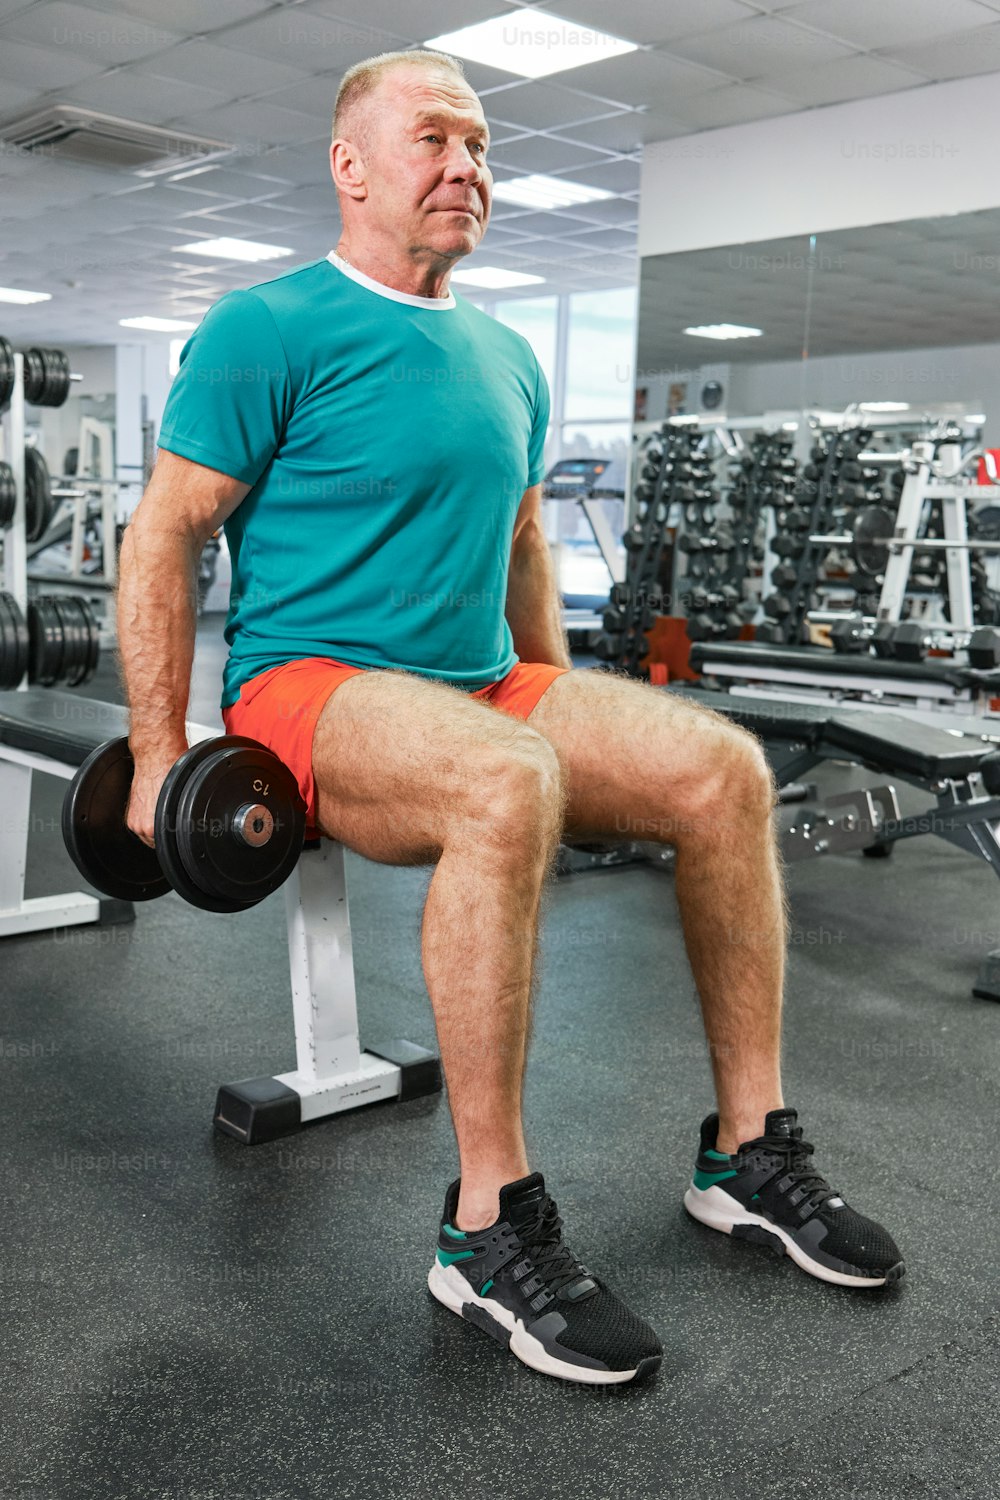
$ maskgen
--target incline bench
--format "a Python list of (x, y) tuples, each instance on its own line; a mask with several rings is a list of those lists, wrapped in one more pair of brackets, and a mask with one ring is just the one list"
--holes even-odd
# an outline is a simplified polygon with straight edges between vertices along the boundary
[[(325, 838), (306, 848), (284, 887), (296, 1048), (295, 1071), (221, 1086), (213, 1119), (217, 1129), (249, 1145), (288, 1133), (307, 1122), (378, 1100), (409, 1099), (441, 1089), (440, 1063), (435, 1053), (401, 1039), (363, 1050), (360, 1046), (343, 846)], [(0, 937), (83, 924), (132, 921), (135, 909), (129, 903), (77, 892), (25, 900), (24, 889), (33, 769), (69, 780), (92, 751), (106, 741), (128, 733), (127, 710), (65, 692), (31, 688), (0, 692), (0, 804), (5, 808), (5, 831), (0, 852)], [(189, 743), (215, 737), (219, 731), (195, 724), (186, 725)]]
[(945, 658), (931, 657), (917, 663), (857, 654), (842, 654), (819, 646), (798, 646), (742, 641), (717, 641), (691, 644), (690, 665), (705, 676), (721, 681), (767, 683), (774, 691), (799, 690), (818, 698), (847, 692), (929, 710), (947, 709), (951, 714), (971, 715), (990, 711), (991, 701), (1000, 698), (1000, 669), (976, 669)]
[[(772, 696), (750, 697), (702, 687), (684, 686), (663, 689), (722, 713), (761, 738), (780, 787), (791, 785), (809, 769), (826, 760), (848, 761), (903, 781), (934, 796), (935, 801), (915, 816), (889, 812), (885, 794), (892, 788), (871, 788), (878, 802), (868, 847), (889, 849), (897, 841), (930, 833), (986, 861), (1000, 876), (1000, 752), (995, 745), (952, 730), (919, 722), (903, 714), (846, 705), (787, 702)], [(979, 997), (1000, 1000), (1000, 952), (988, 954), (972, 991)], [(836, 816), (828, 834), (823, 820), (810, 825), (808, 813), (802, 814), (800, 835), (806, 845), (829, 837), (829, 851), (836, 852)], [(849, 793), (824, 800), (826, 810), (864, 794)]]

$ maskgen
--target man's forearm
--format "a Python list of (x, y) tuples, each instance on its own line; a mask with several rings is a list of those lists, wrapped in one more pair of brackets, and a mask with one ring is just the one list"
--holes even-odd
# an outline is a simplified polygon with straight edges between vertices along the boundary
[(548, 542), (540, 525), (531, 522), (523, 527), (512, 550), (509, 571), (506, 607), (506, 617), (512, 633), (515, 650), (522, 661), (547, 663), (567, 667), (572, 665), (561, 620), (561, 600)]
[(201, 545), (193, 535), (140, 512), (124, 533), (120, 559), (117, 619), (119, 654), (130, 711), (130, 744), (135, 757), (155, 752), (174, 759), (186, 746), (185, 725), (196, 629), (196, 568)]

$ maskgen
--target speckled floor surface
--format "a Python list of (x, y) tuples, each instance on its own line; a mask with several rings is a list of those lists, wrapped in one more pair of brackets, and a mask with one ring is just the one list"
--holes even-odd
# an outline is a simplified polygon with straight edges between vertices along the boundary
[[(710, 1106), (708, 1067), (668, 875), (641, 868), (574, 876), (551, 889), (526, 1110), (533, 1151), (580, 1254), (657, 1327), (667, 1351), (660, 1377), (646, 1387), (594, 1392), (539, 1377), (429, 1298), (424, 1280), (454, 1156), (445, 1098), (373, 1107), (250, 1151), (210, 1130), (216, 1084), (291, 1067), (292, 1036), (281, 896), (238, 918), (199, 913), (171, 895), (141, 911), (135, 926), (6, 939), (0, 959), (3, 1358), (0, 1362), (0, 1498), (16, 1500), (360, 1500), (364, 1497), (758, 1497), (991, 1497), (997, 1494), (997, 1098), (1000, 1008), (969, 995), (981, 953), (1000, 944), (1000, 885), (988, 869), (942, 844), (916, 840), (882, 863), (849, 856), (794, 867), (785, 1089), (819, 1148), (819, 1164), (855, 1205), (884, 1219), (906, 1251), (908, 1278), (885, 1294), (854, 1294), (816, 1282), (765, 1252), (690, 1223), (681, 1207), (701, 1117)], [(375, 868), (351, 856), (349, 870), (363, 1035), (434, 1041), (416, 941), (427, 872)], [(28, 895), (77, 886), (57, 831), (61, 782), (36, 777)], [(220, 650), (213, 621), (201, 630), (192, 716), (212, 717)], [(87, 692), (116, 694), (111, 666)]]

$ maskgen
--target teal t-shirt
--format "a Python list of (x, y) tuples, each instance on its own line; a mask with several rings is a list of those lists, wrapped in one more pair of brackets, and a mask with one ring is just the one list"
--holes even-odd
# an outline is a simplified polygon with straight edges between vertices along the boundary
[(291, 270), (273, 281), (226, 295), (211, 309), (186, 345), (165, 409), (159, 446), (253, 486), (225, 526), (232, 563), (232, 591), (224, 634), (231, 650), (224, 673), (223, 707), (237, 700), (241, 685), (266, 669), (297, 659), (324, 655), (362, 666), (405, 669), (471, 690), (501, 679), (517, 660), (504, 612), (513, 522), (524, 490), (541, 479), (549, 402), (545, 379), (526, 339), (459, 298), (433, 299), (406, 297), (326, 258)]

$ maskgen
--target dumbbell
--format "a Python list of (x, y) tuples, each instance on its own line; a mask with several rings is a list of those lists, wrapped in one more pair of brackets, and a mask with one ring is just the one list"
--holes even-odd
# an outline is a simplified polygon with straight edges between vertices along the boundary
[(833, 622), (830, 628), (830, 638), (834, 651), (841, 654), (863, 652), (871, 645), (877, 656), (884, 657), (893, 656), (895, 627), (891, 622), (881, 621), (877, 622), (858, 613), (853, 613)]
[(946, 628), (926, 626), (917, 621), (905, 621), (896, 626), (893, 635), (893, 653), (896, 659), (913, 662), (922, 661), (929, 650), (940, 649), (952, 651), (966, 649), (969, 665), (976, 670), (990, 671), (1000, 667), (1000, 630), (993, 627), (980, 627), (970, 632), (954, 632)]
[(67, 791), (62, 808), (62, 833), (70, 856), (85, 879), (107, 895), (132, 902), (154, 899), (172, 889), (189, 903), (207, 911), (232, 913), (253, 907), (286, 881), (301, 854), (305, 828), (305, 807), (292, 774), (272, 752), (254, 740), (234, 735), (197, 742), (176, 761), (163, 782), (155, 813), (155, 849), (151, 849), (128, 828), (125, 820), (135, 767), (126, 737), (109, 741), (93, 752), (77, 771)]
[(784, 620), (792, 611), (792, 605), (787, 596), (781, 593), (775, 593), (768, 596), (763, 602), (764, 612), (774, 620)]

